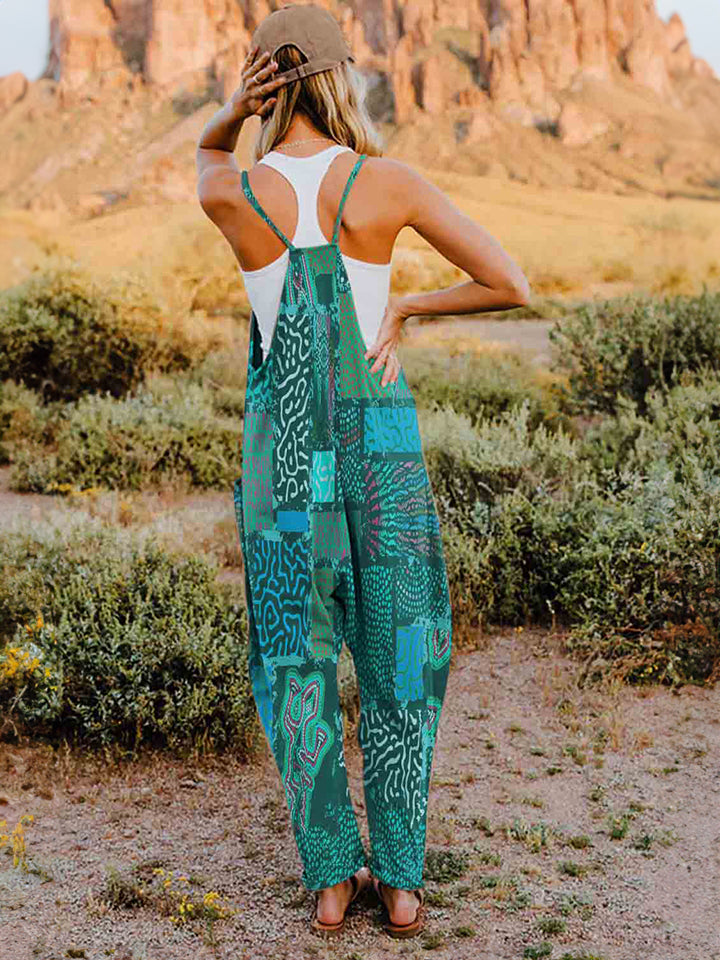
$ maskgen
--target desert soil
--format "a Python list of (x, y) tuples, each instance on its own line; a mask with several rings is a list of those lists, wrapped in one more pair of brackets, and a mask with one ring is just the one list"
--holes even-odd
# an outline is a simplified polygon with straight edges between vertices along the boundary
[[(352, 908), (344, 936), (334, 944), (318, 939), (308, 928), (315, 898), (300, 885), (300, 867), (279, 778), (264, 741), (256, 761), (243, 765), (231, 759), (183, 761), (160, 755), (120, 766), (38, 747), (2, 746), (0, 756), (1, 812), (11, 828), (24, 813), (35, 816), (26, 833), (28, 872), (13, 867), (9, 855), (0, 858), (0, 960), (54, 960), (70, 956), (132, 960), (299, 958), (371, 960), (396, 956), (471, 960), (513, 960), (548, 942), (554, 957), (592, 957), (607, 960), (720, 960), (720, 764), (720, 687), (579, 688), (578, 665), (561, 654), (558, 639), (547, 632), (504, 630), (483, 639), (479, 651), (455, 651), (434, 764), (428, 823), (428, 906), (425, 932), (415, 940), (395, 942), (381, 930), (382, 910), (371, 898)], [(113, 906), (108, 883), (111, 867), (129, 880), (159, 886), (153, 868), (185, 873), (197, 895), (218, 891), (235, 912), (206, 929), (172, 923), (152, 897), (131, 907)], [(360, 754), (351, 728), (347, 730), (347, 757), (353, 797), (366, 842)], [(453, 854), (462, 874), (451, 879), (438, 873), (437, 851)], [(544, 934), (538, 925), (551, 917), (564, 922), (565, 930)], [(612, 817), (622, 836), (611, 838)]]

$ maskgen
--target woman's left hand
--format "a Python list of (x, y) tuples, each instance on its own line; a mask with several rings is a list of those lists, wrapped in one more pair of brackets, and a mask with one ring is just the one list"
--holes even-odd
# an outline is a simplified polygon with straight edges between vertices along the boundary
[(390, 296), (384, 316), (374, 344), (365, 353), (365, 359), (376, 358), (370, 369), (372, 373), (376, 373), (381, 367), (385, 367), (381, 383), (382, 388), (390, 382), (396, 382), (400, 372), (400, 363), (396, 353), (396, 349), (400, 341), (404, 323), (409, 315), (405, 307), (404, 298)]

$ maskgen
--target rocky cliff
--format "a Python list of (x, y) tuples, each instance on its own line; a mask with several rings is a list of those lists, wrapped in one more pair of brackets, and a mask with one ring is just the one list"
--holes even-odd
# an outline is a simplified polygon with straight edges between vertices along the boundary
[[(582, 76), (610, 80), (619, 72), (670, 102), (675, 98), (673, 80), (684, 75), (713, 77), (710, 65), (692, 54), (681, 19), (676, 13), (666, 24), (657, 14), (652, 0), (378, 0), (320, 0), (342, 23), (360, 66), (373, 76), (388, 116), (402, 124), (418, 110), (437, 115), (454, 105), (480, 106), (487, 100), (504, 107), (509, 116), (526, 124), (557, 121), (562, 109), (556, 94), (571, 87)], [(236, 84), (253, 28), (279, 3), (266, 0), (50, 0), (52, 43), (47, 74), (74, 89), (101, 73), (115, 72), (121, 66), (142, 74), (146, 82), (166, 87), (212, 81), (227, 95)]]
[[(318, 0), (338, 18), (363, 72), (370, 78), (371, 111), (392, 130), (390, 152), (468, 173), (485, 173), (545, 184), (562, 183), (612, 189), (655, 189), (720, 185), (720, 83), (707, 63), (692, 54), (681, 18), (675, 13), (666, 24), (657, 14), (654, 0)], [(183, 97), (185, 114), (208, 98), (225, 99), (239, 82), (240, 71), (254, 27), (283, 0), (50, 0), (51, 45), (45, 82), (65, 112), (79, 104), (129, 95), (174, 102)], [(17, 75), (0, 80), (0, 114), (27, 96), (25, 79)], [(123, 128), (131, 121), (117, 113)]]

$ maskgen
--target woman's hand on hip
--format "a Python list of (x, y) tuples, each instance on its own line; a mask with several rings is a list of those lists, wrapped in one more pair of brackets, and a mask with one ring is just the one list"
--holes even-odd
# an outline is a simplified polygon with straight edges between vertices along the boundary
[(405, 299), (400, 297), (390, 296), (388, 302), (383, 319), (374, 344), (366, 351), (365, 356), (368, 360), (376, 358), (370, 369), (372, 373), (376, 373), (381, 367), (385, 367), (381, 383), (383, 387), (388, 383), (397, 381), (400, 371), (400, 363), (395, 351), (400, 341), (405, 320), (410, 316)]
[(231, 101), (236, 113), (244, 119), (256, 114), (262, 118), (266, 117), (272, 110), (276, 102), (276, 98), (269, 95), (287, 82), (284, 78), (276, 79), (272, 78), (278, 66), (277, 61), (271, 60), (269, 52), (265, 52), (258, 57), (258, 46), (250, 50), (243, 67), (242, 76), (242, 85), (232, 94)]

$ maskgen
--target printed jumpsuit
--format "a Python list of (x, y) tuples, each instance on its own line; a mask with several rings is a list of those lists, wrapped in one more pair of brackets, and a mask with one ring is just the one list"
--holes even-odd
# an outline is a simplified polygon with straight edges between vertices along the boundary
[[(276, 328), (264, 360), (256, 317), (251, 315), (241, 474), (233, 490), (244, 567), (249, 629), (249, 671), (256, 705), (283, 782), (307, 890), (317, 890), (343, 881), (367, 862), (375, 875), (396, 888), (413, 889), (423, 886), (428, 792), (433, 754), (451, 655), (451, 608), (438, 516), (423, 456), (414, 400), (402, 370), (397, 381), (381, 387), (382, 369), (372, 374), (338, 240), (344, 204), (366, 155), (355, 164), (344, 190), (331, 243), (296, 248), (260, 207), (243, 170), (243, 194), (290, 250)], [(367, 859), (348, 790), (336, 664), (345, 640), (353, 657), (361, 701), (358, 738), (363, 754), (363, 781), (371, 850)]]

